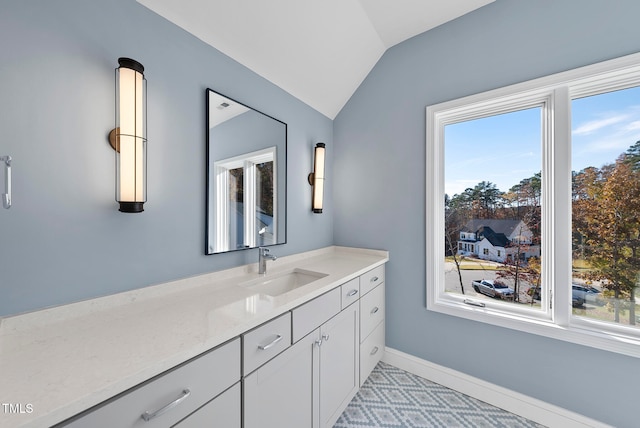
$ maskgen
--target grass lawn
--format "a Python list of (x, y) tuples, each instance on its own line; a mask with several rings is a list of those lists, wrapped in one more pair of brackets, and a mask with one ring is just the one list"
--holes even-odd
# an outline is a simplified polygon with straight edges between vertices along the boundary
[[(488, 271), (486, 270), (494, 271), (499, 269), (502, 265), (498, 263), (484, 260), (463, 257), (462, 259), (457, 259), (460, 263), (460, 270), (481, 270)], [(444, 258), (446, 262), (455, 263), (453, 257), (449, 256)]]

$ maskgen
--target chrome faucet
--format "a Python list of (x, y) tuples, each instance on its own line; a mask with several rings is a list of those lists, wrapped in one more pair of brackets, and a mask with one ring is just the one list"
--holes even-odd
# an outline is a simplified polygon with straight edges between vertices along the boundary
[(266, 264), (267, 260), (271, 260), (275, 261), (277, 258), (277, 256), (270, 254), (270, 250), (267, 248), (263, 247), (259, 247), (259, 262), (258, 273), (261, 274), (266, 274)]

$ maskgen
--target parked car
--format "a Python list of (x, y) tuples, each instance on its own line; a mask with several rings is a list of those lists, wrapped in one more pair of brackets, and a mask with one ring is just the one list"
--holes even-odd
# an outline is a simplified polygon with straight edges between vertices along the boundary
[(572, 284), (572, 295), (576, 295), (581, 297), (585, 303), (601, 306), (605, 303), (601, 295), (601, 291), (593, 287), (577, 284)]
[(513, 299), (514, 295), (514, 290), (506, 285), (500, 282), (492, 280), (487, 280), (484, 279), (480, 280), (472, 281), (472, 286), (476, 292), (484, 294), (490, 297), (500, 298), (504, 300), (509, 300)]
[(583, 293), (577, 290), (572, 290), (572, 307), (577, 308), (583, 307), (586, 301)]
[[(578, 308), (583, 307), (587, 300), (587, 295), (590, 294), (583, 290), (578, 289), (574, 286), (572, 290), (572, 307)], [(527, 290), (527, 294), (531, 296), (536, 300), (541, 300), (540, 292), (540, 288), (532, 287)]]

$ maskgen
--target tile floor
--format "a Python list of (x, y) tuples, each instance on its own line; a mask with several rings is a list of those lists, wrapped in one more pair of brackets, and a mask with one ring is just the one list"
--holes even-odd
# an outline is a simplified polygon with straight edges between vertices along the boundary
[(429, 381), (384, 363), (379, 363), (365, 383), (336, 423), (334, 428), (393, 427), (406, 427), (411, 428), (436, 427), (453, 428), (457, 427), (474, 428), (491, 428), (495, 427), (510, 428), (539, 428), (543, 426), (483, 402)]

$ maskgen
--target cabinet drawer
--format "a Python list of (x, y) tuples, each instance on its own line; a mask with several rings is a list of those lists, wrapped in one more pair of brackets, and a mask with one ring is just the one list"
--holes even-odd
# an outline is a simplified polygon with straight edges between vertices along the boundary
[(360, 335), (361, 341), (364, 341), (371, 333), (378, 324), (384, 319), (385, 309), (385, 285), (381, 284), (360, 299)]
[(328, 320), (340, 312), (341, 308), (341, 289), (338, 287), (300, 306), (292, 311), (293, 317), (293, 343), (302, 338)]
[(359, 278), (355, 278), (341, 286), (341, 308), (343, 309), (355, 302), (360, 298)]
[[(76, 428), (131, 428), (136, 427), (153, 428), (168, 427), (183, 419), (217, 395), (240, 380), (240, 340), (236, 339), (143, 384), (94, 410), (64, 426)], [(147, 421), (143, 419), (143, 414), (151, 418)]]
[(243, 372), (245, 375), (250, 373), (287, 348), (291, 345), (291, 313), (288, 312), (283, 315), (268, 322), (242, 335), (243, 341)]
[(363, 296), (372, 290), (378, 285), (384, 282), (384, 278), (385, 274), (384, 265), (382, 265), (363, 274), (360, 278), (360, 291)]
[(241, 428), (241, 393), (240, 384), (238, 381), (234, 386), (217, 397), (176, 425), (171, 428), (195, 428), (212, 427), (216, 426), (228, 428)]
[(374, 330), (365, 340), (360, 346), (360, 387), (365, 381), (380, 360), (384, 352), (385, 344), (385, 330), (384, 321), (379, 323)]

